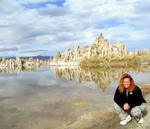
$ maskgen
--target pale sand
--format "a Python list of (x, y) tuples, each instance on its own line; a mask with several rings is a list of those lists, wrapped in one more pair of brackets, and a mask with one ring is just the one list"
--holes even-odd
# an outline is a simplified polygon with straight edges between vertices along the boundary
[(144, 117), (144, 122), (143, 124), (139, 124), (134, 120), (131, 121), (131, 122), (124, 126), (120, 125), (119, 122), (120, 120), (116, 113), (115, 113), (113, 109), (109, 109), (109, 111), (108, 112), (104, 112), (100, 110), (95, 110), (87, 112), (79, 117), (75, 120), (66, 124), (63, 125), (65, 126), (54, 128), (57, 129), (150, 129), (150, 114), (148, 113), (150, 110), (150, 85), (148, 84), (141, 86), (142, 90), (142, 91), (147, 102), (147, 113)]

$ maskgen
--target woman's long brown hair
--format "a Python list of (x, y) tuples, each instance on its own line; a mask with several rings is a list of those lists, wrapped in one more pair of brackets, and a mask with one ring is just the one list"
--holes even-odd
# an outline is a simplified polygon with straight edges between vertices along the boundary
[(125, 78), (129, 78), (130, 80), (130, 86), (128, 90), (130, 91), (130, 92), (134, 90), (135, 86), (134, 80), (133, 79), (128, 73), (124, 73), (121, 77), (119, 81), (119, 86), (118, 84), (119, 92), (122, 93), (123, 92), (125, 88), (124, 89), (123, 82), (123, 81)]

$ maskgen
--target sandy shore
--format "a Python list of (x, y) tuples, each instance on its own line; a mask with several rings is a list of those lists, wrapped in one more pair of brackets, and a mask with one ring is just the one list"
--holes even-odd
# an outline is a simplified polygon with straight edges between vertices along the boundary
[[(148, 112), (144, 117), (144, 122), (143, 124), (139, 124), (134, 120), (131, 121), (131, 122), (124, 126), (120, 125), (119, 122), (120, 121), (117, 115), (114, 111), (112, 107), (106, 112), (101, 111), (103, 110), (95, 110), (87, 112), (86, 112), (82, 115), (74, 120), (74, 121), (66, 123), (64, 126), (55, 129), (121, 129), (119, 128), (124, 129), (150, 129), (150, 124), (149, 126), (150, 120), (150, 115)], [(147, 111), (150, 111), (150, 84), (146, 84), (141, 87), (145, 100), (146, 98), (147, 104)]]

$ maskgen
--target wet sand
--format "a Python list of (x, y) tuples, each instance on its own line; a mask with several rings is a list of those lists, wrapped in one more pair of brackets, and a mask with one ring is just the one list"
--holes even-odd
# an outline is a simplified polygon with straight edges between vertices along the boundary
[(60, 129), (121, 129), (119, 128), (124, 129), (149, 129), (150, 127), (149, 122), (150, 124), (150, 114), (148, 113), (150, 110), (150, 84), (148, 84), (143, 86), (142, 87), (142, 91), (146, 100), (147, 104), (147, 113), (144, 117), (144, 123), (142, 124), (138, 124), (133, 118), (132, 121), (127, 124), (128, 125), (123, 126), (119, 124), (120, 120), (116, 113), (115, 113), (113, 109), (110, 109), (110, 111), (104, 112), (100, 110), (91, 111), (86, 113), (82, 116), (81, 116), (74, 121), (74, 122), (69, 124), (64, 127), (57, 128)]
[[(127, 124), (128, 125), (123, 126), (119, 124), (120, 120), (119, 118), (112, 108), (109, 108), (109, 112), (106, 108), (107, 112), (106, 113), (104, 108), (104, 110), (97, 109), (88, 111), (88, 112), (83, 113), (83, 114), (72, 121), (67, 123), (60, 127), (56, 127), (55, 129), (121, 129), (119, 128), (124, 129), (149, 129), (150, 127), (149, 122), (150, 124), (150, 115), (148, 112), (144, 117), (144, 123), (142, 124), (138, 124), (133, 118), (132, 121)], [(146, 94), (145, 97), (145, 98), (147, 102), (147, 110), (150, 111), (150, 94)], [(49, 129), (53, 129), (51, 128), (46, 128)]]

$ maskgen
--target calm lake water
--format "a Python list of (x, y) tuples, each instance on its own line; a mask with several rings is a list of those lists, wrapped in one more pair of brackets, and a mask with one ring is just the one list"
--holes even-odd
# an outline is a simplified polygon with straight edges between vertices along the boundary
[(1, 72), (0, 75), (0, 129), (56, 129), (71, 123), (83, 114), (89, 111), (102, 109), (103, 113), (105, 110), (106, 112), (112, 108), (113, 99), (113, 95), (116, 88), (118, 80), (121, 74), (125, 72), (129, 72), (135, 80), (136, 84), (140, 86), (144, 84), (150, 83), (150, 74), (149, 69), (139, 69), (141, 68), (133, 69), (122, 69), (124, 68), (110, 69), (93, 68), (87, 69), (74, 68), (56, 67), (52, 67), (50, 68), (41, 68), (37, 70), (31, 71), (24, 71), (20, 72), (14, 71), (6, 73), (7, 72)]

